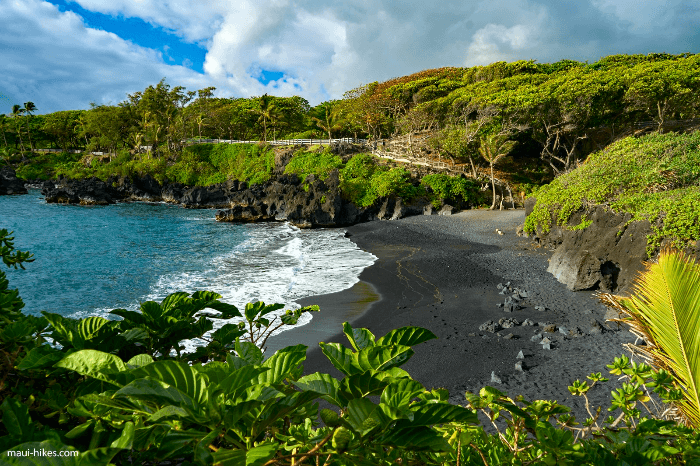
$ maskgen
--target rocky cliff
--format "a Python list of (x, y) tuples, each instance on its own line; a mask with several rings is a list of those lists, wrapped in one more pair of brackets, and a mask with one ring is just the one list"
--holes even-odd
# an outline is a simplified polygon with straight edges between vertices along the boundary
[(7, 167), (2, 167), (0, 170), (0, 195), (26, 194), (27, 190), (24, 185), (24, 181), (17, 178), (14, 169)]
[[(303, 180), (292, 174), (283, 174), (264, 184), (249, 185), (245, 182), (233, 181), (205, 187), (188, 187), (178, 183), (168, 183), (161, 185), (150, 176), (127, 178), (110, 178), (105, 181), (97, 179), (77, 180), (61, 178), (43, 183), (42, 192), (48, 203), (88, 205), (106, 205), (118, 202), (138, 201), (175, 203), (187, 208), (214, 208), (221, 209), (216, 216), (218, 221), (237, 222), (287, 221), (299, 227), (304, 228), (345, 226), (371, 220), (397, 219), (412, 215), (436, 213), (426, 199), (420, 199), (408, 205), (398, 198), (380, 198), (371, 206), (361, 207), (343, 198), (340, 191), (338, 171), (334, 170), (324, 181), (309, 175)], [(439, 212), (443, 214), (450, 213), (454, 210), (449, 208)]]
[[(647, 253), (647, 236), (652, 233), (652, 225), (647, 221), (639, 221), (631, 222), (631, 214), (613, 212), (599, 204), (573, 214), (566, 226), (556, 226), (556, 221), (552, 221), (553, 228), (547, 233), (539, 231), (533, 236), (533, 240), (544, 246), (554, 250), (547, 270), (572, 291), (599, 289), (603, 291), (628, 292), (634, 279), (643, 268), (643, 262), (649, 260)], [(580, 225), (583, 214), (592, 222), (584, 229), (571, 229), (572, 225)], [(526, 200), (526, 216), (531, 213), (536, 202), (534, 198)], [(700, 250), (699, 239), (694, 250)]]

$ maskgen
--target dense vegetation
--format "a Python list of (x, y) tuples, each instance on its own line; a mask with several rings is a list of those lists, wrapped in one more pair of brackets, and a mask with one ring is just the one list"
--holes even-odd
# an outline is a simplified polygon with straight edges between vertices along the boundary
[(61, 111), (39, 116), (32, 101), (16, 107), (10, 116), (0, 115), (1, 142), (7, 151), (49, 146), (115, 153), (125, 149), (137, 154), (147, 148), (159, 158), (174, 159), (180, 155), (185, 140), (194, 138), (255, 139), (263, 141), (275, 138), (359, 136), (381, 138), (424, 130), (435, 131), (431, 144), (445, 158), (477, 165), (490, 163), (478, 154), (493, 136), (505, 147), (512, 141), (519, 142), (512, 155), (539, 156), (554, 174), (569, 172), (590, 152), (600, 149), (631, 130), (640, 122), (651, 122), (658, 130), (668, 126), (670, 120), (686, 120), (698, 117), (699, 103), (694, 91), (700, 83), (700, 55), (649, 54), (645, 55), (612, 55), (590, 64), (567, 60), (549, 64), (540, 64), (533, 61), (499, 62), (487, 66), (433, 69), (380, 83), (371, 83), (349, 91), (342, 100), (325, 102), (312, 108), (302, 97), (279, 97), (267, 96), (233, 99), (213, 97), (214, 87), (190, 92), (181, 87), (172, 88), (164, 81), (133, 94), (117, 105), (97, 105), (88, 110)]
[[(633, 220), (650, 220), (653, 232), (648, 239), (648, 252), (650, 256), (658, 250), (662, 239), (668, 238), (678, 247), (694, 246), (700, 235), (700, 131), (687, 134), (652, 134), (638, 138), (629, 137), (615, 142), (604, 150), (591, 154), (584, 165), (534, 192), (537, 202), (533, 212), (526, 218), (525, 229), (531, 232), (536, 230), (549, 231), (553, 217), (558, 225), (567, 225), (572, 214), (591, 205), (603, 205), (617, 212), (630, 212)], [(574, 228), (584, 228), (591, 222), (584, 217), (580, 225), (570, 226)]]
[[(427, 329), (405, 326), (378, 338), (366, 329), (342, 326), (351, 346), (320, 343), (322, 351), (343, 375), (340, 380), (322, 372), (302, 376), (307, 347), (300, 345), (284, 348), (269, 356), (262, 351), (272, 329), (294, 324), (303, 312), (319, 311), (316, 305), (272, 317), (282, 306), (250, 302), (242, 313), (212, 292), (174, 293), (161, 302), (142, 302), (140, 312), (117, 309), (110, 313), (121, 321), (94, 317), (74, 319), (44, 311), (41, 317), (21, 313), (23, 304), (16, 290), (9, 289), (4, 272), (0, 271), (0, 351), (3, 377), (0, 381), (0, 454), (4, 465), (52, 465), (163, 464), (163, 460), (185, 465), (385, 465), (394, 464), (437, 465), (544, 464), (575, 465), (638, 464), (690, 464), (700, 460), (700, 437), (696, 431), (699, 409), (696, 386), (689, 384), (698, 364), (685, 357), (696, 349), (673, 344), (675, 333), (657, 329), (658, 349), (674, 351), (675, 363), (658, 371), (622, 356), (609, 365), (610, 373), (625, 380), (612, 394), (611, 415), (603, 420), (600, 409), (589, 408), (590, 418), (580, 423), (557, 401), (512, 399), (490, 386), (475, 394), (467, 392), (465, 406), (449, 403), (447, 389), (425, 387), (399, 367), (414, 355), (413, 346), (437, 337)], [(661, 277), (688, 286), (650, 295), (655, 309), (665, 309), (667, 299), (682, 306), (673, 309), (682, 329), (692, 335), (697, 318), (700, 269), (683, 258), (670, 257), (646, 273), (652, 290)], [(14, 250), (8, 231), (0, 230), (3, 263), (16, 267), (32, 260), (30, 254)], [(573, 396), (585, 396), (590, 389), (609, 380), (597, 373), (568, 387)], [(665, 419), (669, 411), (649, 398), (652, 390), (656, 397), (679, 408), (677, 421)], [(182, 340), (201, 337), (206, 344), (192, 353), (182, 353)], [(608, 298), (633, 317), (646, 310), (628, 305), (629, 299)], [(79, 452), (78, 456), (34, 457), (32, 451)], [(226, 319), (238, 317), (240, 324), (229, 323), (213, 332), (213, 319)], [(493, 424), (491, 434), (481, 425), (476, 413), (481, 410)], [(318, 409), (321, 399), (332, 408)]]

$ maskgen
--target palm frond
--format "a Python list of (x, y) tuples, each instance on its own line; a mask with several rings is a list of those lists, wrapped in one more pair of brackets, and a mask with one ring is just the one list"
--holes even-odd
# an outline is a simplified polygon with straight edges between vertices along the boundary
[(630, 349), (658, 369), (664, 369), (671, 373), (683, 392), (683, 398), (675, 403), (678, 413), (685, 424), (692, 427), (700, 427), (700, 267), (689, 255), (665, 247), (661, 252), (657, 263), (647, 263), (644, 270), (635, 281), (631, 297), (614, 296), (610, 294), (599, 295), (602, 302), (624, 314), (623, 318), (615, 320), (628, 324), (635, 335), (644, 339), (646, 345), (629, 345)]

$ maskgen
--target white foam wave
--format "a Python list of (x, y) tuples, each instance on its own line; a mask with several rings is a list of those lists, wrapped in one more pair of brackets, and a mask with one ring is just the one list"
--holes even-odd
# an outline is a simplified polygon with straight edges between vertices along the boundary
[[(344, 236), (345, 230), (301, 230), (288, 224), (260, 224), (251, 226), (246, 231), (247, 237), (226, 254), (212, 258), (209, 264), (199, 270), (191, 270), (160, 276), (151, 287), (150, 292), (139, 301), (160, 301), (173, 292), (182, 291), (190, 293), (199, 290), (209, 290), (222, 294), (222, 301), (235, 305), (242, 311), (248, 302), (263, 301), (267, 304), (282, 303), (286, 307), (270, 315), (273, 319), (288, 310), (300, 307), (295, 301), (302, 298), (341, 291), (350, 287), (359, 281), (360, 271), (374, 263), (377, 257), (360, 249)], [(193, 340), (185, 343), (186, 351), (192, 351), (203, 342)], [(311, 322), (312, 316), (307, 312), (300, 318), (297, 327)], [(236, 323), (242, 319), (233, 319), (229, 321), (214, 320), (215, 329), (227, 323)], [(98, 309), (95, 314), (107, 316), (108, 309)], [(130, 307), (136, 310), (139, 304), (135, 303)], [(276, 330), (277, 334), (290, 327)]]

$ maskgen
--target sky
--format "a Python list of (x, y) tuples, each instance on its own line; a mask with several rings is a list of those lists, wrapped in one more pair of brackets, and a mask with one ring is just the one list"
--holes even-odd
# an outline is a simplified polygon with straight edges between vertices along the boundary
[(695, 0), (463, 0), (457, 1), (383, 0), (0, 0), (0, 113), (10, 113), (12, 105), (33, 101), (39, 114), (62, 110), (90, 108), (90, 104), (118, 104), (130, 94), (166, 79), (167, 84), (195, 90), (215, 85), (217, 97), (246, 97), (267, 94), (282, 96), (300, 95), (314, 105), (326, 100), (342, 98), (345, 92), (366, 83), (385, 80), (436, 67), (485, 65), (497, 61), (534, 60), (543, 63), (567, 59), (593, 62), (606, 55), (622, 53), (700, 53), (700, 4)]

